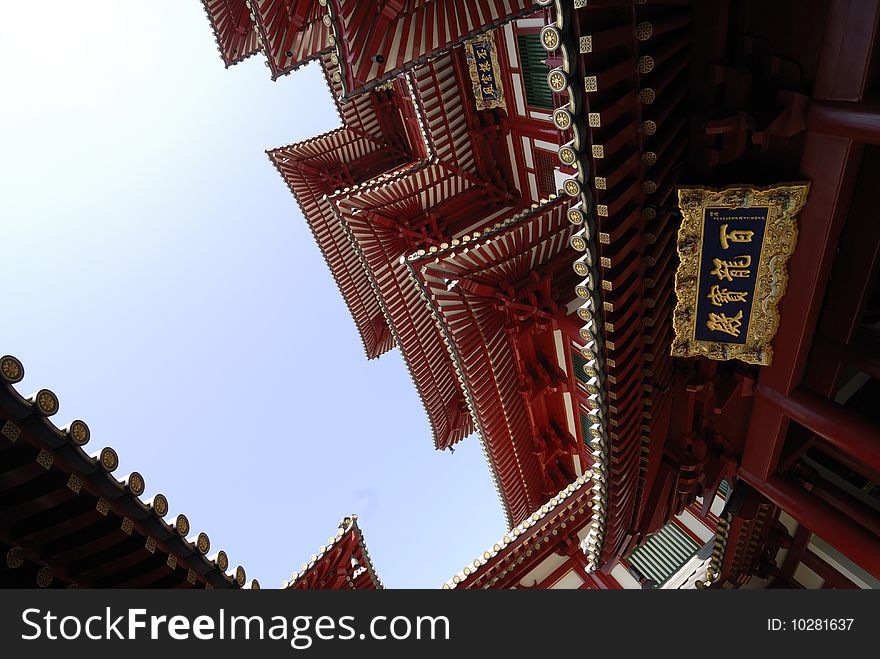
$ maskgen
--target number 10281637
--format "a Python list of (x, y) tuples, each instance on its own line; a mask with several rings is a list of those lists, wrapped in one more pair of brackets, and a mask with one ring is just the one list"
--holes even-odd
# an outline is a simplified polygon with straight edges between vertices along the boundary
[(788, 619), (770, 618), (767, 621), (767, 627), (768, 631), (848, 631), (852, 629), (855, 618), (792, 618)]

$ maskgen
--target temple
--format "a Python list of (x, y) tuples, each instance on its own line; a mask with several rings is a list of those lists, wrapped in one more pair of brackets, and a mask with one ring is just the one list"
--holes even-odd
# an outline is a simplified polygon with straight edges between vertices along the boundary
[[(368, 359), (399, 348), (425, 410), (436, 449), (449, 449), (474, 433), (481, 442), (510, 532), (446, 584), (447, 588), (864, 588), (880, 586), (880, 387), (877, 278), (880, 231), (871, 219), (870, 192), (880, 173), (877, 40), (880, 0), (741, 1), (711, 0), (203, 0), (225, 65), (261, 52), (273, 80), (311, 61), (322, 69), (340, 117), (338, 129), (267, 153), (298, 204), (357, 327)], [(207, 536), (191, 538), (186, 516), (166, 524), (167, 501), (144, 502), (141, 476), (118, 482), (112, 448), (90, 457), (82, 449), (89, 431), (81, 421), (59, 430), (48, 421), (58, 402), (46, 389), (26, 400), (12, 389), (24, 370), (11, 356), (2, 360), (2, 534), (10, 584), (242, 587), (245, 573), (228, 576), (225, 555), (209, 558)], [(284, 586), (295, 588), (381, 588), (354, 517)]]

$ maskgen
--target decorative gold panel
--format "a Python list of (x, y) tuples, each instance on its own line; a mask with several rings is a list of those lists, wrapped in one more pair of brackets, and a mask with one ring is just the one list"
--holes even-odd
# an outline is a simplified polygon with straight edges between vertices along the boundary
[(679, 206), (682, 216), (677, 245), (680, 263), (675, 280), (675, 288), (678, 301), (673, 318), (675, 334), (670, 353), (677, 357), (703, 356), (717, 360), (737, 359), (751, 364), (770, 365), (773, 353), (771, 344), (779, 325), (778, 305), (788, 286), (787, 263), (795, 247), (798, 233), (796, 217), (806, 202), (809, 184), (793, 184), (767, 188), (740, 186), (716, 190), (701, 188), (679, 188)]

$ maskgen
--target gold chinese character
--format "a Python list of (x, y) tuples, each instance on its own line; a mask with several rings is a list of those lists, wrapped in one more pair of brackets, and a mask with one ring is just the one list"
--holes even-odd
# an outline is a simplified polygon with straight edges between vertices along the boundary
[(723, 248), (727, 250), (730, 242), (739, 243), (751, 243), (754, 235), (754, 231), (746, 230), (734, 230), (727, 232), (728, 223), (720, 226), (720, 241)]
[(726, 288), (721, 289), (718, 285), (714, 285), (710, 288), (708, 296), (713, 306), (721, 306), (726, 303), (737, 302), (747, 302), (747, 298), (748, 292), (730, 291)]
[(493, 96), (497, 93), (496, 92), (495, 88), (491, 86), (484, 86), (483, 85), (482, 90), (483, 95), (488, 96)]
[(481, 75), (481, 80), (484, 84), (491, 85), (495, 82), (493, 76), (492, 76), (487, 73), (485, 73)]
[(741, 309), (735, 316), (730, 317), (725, 314), (708, 313), (709, 320), (705, 323), (711, 331), (719, 331), (730, 335), (734, 337), (739, 337), (741, 329), (743, 313)]
[(748, 269), (751, 263), (751, 257), (748, 255), (742, 255), (730, 260), (722, 260), (717, 258), (713, 259), (713, 263), (716, 267), (708, 274), (717, 276), (721, 280), (733, 281), (734, 278), (746, 278), (750, 277), (750, 270)]
[(488, 53), (485, 49), (479, 48), (480, 49), (475, 49), (475, 53), (478, 59), (485, 60), (489, 59), (488, 58)]
[(487, 62), (481, 62), (483, 63), (478, 63), (478, 68), (482, 71), (487, 73), (492, 71), (491, 63)]

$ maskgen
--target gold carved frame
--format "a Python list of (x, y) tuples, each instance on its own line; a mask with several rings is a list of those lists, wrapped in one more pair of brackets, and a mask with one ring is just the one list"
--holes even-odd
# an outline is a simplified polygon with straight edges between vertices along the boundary
[[(681, 188), (677, 191), (682, 219), (677, 244), (680, 263), (675, 279), (677, 303), (673, 316), (674, 337), (670, 353), (675, 357), (703, 356), (715, 360), (738, 359), (749, 364), (770, 365), (773, 356), (772, 343), (780, 321), (778, 305), (786, 291), (788, 283), (787, 263), (796, 245), (798, 230), (796, 222), (798, 214), (806, 202), (809, 183), (784, 185), (768, 188), (737, 186), (716, 190), (701, 188)], [(707, 207), (740, 208), (769, 207), (759, 264), (750, 320), (744, 344), (703, 341), (694, 339), (697, 319), (697, 301), (705, 211)]]

